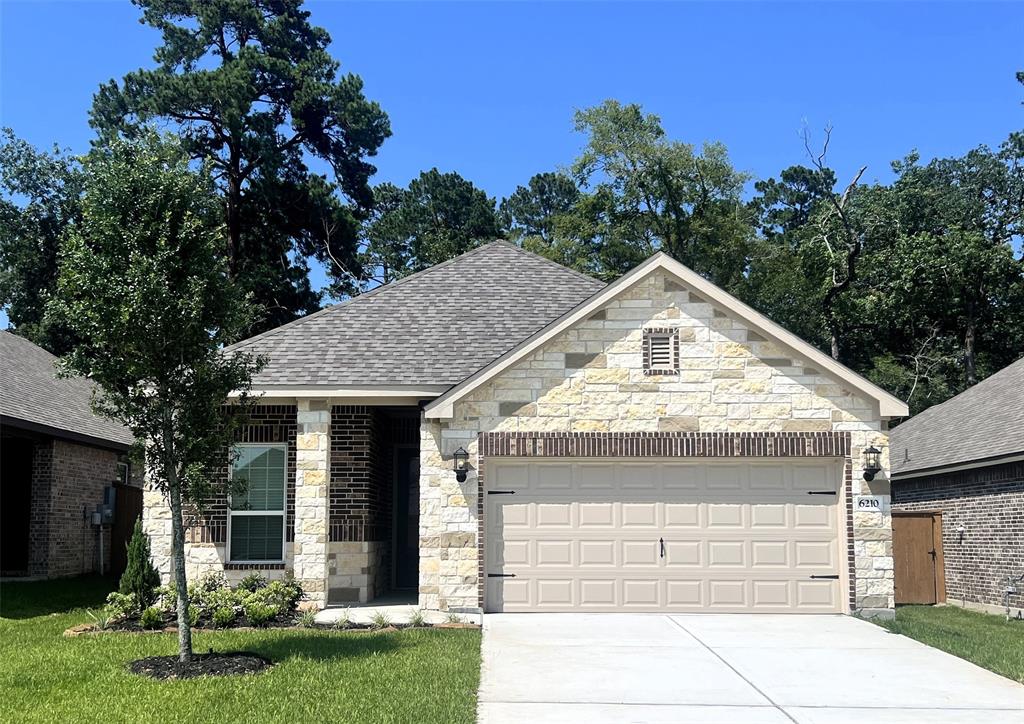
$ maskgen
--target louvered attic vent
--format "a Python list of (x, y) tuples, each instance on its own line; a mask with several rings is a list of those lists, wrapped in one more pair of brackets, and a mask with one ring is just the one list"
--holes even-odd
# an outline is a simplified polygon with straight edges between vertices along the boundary
[(674, 329), (649, 329), (644, 331), (644, 373), (651, 375), (669, 375), (678, 373), (679, 357), (678, 335)]

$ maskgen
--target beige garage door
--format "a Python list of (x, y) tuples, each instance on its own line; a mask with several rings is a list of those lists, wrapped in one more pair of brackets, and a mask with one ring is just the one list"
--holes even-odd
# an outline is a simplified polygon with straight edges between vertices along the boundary
[(486, 502), (486, 607), (488, 611), (670, 611), (831, 613), (842, 611), (840, 548), (840, 466), (838, 462), (721, 461), (508, 461), (489, 463)]

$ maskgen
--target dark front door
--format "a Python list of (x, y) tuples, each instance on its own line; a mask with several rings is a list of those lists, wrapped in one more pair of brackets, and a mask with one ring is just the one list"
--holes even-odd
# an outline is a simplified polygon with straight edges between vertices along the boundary
[(29, 441), (17, 438), (4, 438), (0, 452), (0, 515), (0, 575), (23, 575), (28, 572), (28, 555), (30, 534), (33, 444)]
[(396, 449), (395, 523), (395, 589), (418, 589), (419, 527), (419, 449), (411, 447), (401, 447)]

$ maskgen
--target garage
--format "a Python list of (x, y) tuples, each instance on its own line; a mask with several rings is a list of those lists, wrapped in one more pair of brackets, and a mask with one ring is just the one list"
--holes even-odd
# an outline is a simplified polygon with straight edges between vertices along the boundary
[(603, 459), (492, 460), (485, 499), (485, 607), (488, 612), (633, 611), (812, 613), (845, 612), (844, 538), (841, 460), (659, 459)]

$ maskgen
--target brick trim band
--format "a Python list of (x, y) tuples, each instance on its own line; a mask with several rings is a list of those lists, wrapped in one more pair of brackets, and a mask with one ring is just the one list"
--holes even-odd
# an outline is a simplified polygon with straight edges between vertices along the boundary
[(482, 611), (485, 605), (485, 472), (487, 458), (516, 457), (692, 457), (701, 458), (746, 457), (786, 458), (795, 457), (838, 457), (844, 459), (843, 483), (845, 498), (845, 527), (847, 538), (849, 597), (850, 611), (856, 610), (856, 586), (853, 519), (851, 437), (849, 432), (823, 432), (702, 433), (686, 432), (627, 432), (621, 433), (567, 432), (485, 432), (478, 435), (477, 500), (478, 542), (478, 606)]

